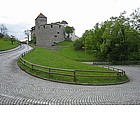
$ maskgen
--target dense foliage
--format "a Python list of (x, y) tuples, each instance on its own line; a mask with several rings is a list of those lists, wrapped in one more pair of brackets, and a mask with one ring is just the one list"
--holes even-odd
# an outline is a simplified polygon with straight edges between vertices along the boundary
[(101, 60), (118, 61), (139, 61), (140, 59), (140, 9), (136, 9), (129, 17), (126, 17), (126, 12), (121, 13), (119, 17), (111, 17), (110, 20), (100, 23), (102, 24), (97, 23), (92, 30), (88, 30), (84, 33), (82, 37), (74, 42), (74, 46), (76, 50), (85, 49), (85, 52), (93, 54), (95, 57)]
[(66, 35), (67, 33), (66, 39), (69, 40), (70, 40), (70, 34), (73, 33), (74, 29), (73, 27), (67, 26), (65, 28)]

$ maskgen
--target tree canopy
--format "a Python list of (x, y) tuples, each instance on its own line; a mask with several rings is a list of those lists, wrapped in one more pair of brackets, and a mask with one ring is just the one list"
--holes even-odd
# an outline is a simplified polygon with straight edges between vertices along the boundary
[(30, 32), (31, 34), (30, 30), (25, 30), (24, 32), (27, 37), (27, 41), (29, 42)]
[(4, 35), (6, 34), (8, 30), (6, 26), (3, 24), (1, 24), (0, 27), (0, 33)]
[[(97, 23), (94, 27), (93, 29), (89, 30), (86, 31), (81, 38), (74, 43), (74, 48), (79, 49), (85, 48), (86, 53), (91, 53), (96, 57), (101, 60), (116, 61), (129, 61), (140, 60), (140, 9), (136, 9), (130, 16), (131, 17), (126, 17), (126, 12), (121, 13), (119, 17), (112, 17), (108, 20), (101, 23)], [(78, 42), (77, 44), (75, 43)]]
[(70, 38), (70, 34), (73, 33), (74, 29), (73, 27), (67, 26), (65, 27), (65, 31), (67, 35), (67, 39), (69, 40)]

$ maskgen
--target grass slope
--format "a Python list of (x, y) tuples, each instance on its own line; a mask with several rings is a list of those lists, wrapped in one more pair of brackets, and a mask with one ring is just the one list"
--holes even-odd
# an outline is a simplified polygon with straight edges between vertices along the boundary
[(86, 53), (84, 52), (86, 51), (76, 51), (72, 45), (73, 45), (73, 42), (71, 41), (65, 41), (60, 43), (59, 43), (56, 45), (61, 47), (61, 49), (59, 51), (61, 54), (62, 55), (71, 59), (78, 61), (85, 62), (83, 61), (87, 62), (85, 61), (89, 62), (90, 60), (92, 63), (95, 58), (93, 58), (93, 55)]
[(14, 42), (14, 45), (13, 43), (12, 45), (10, 40), (5, 40), (0, 38), (0, 51), (3, 51), (7, 50), (12, 49), (18, 46), (18, 42)]
[[(60, 68), (74, 70), (95, 70), (107, 72), (112, 70), (105, 69), (100, 67), (98, 67), (91, 65), (84, 64), (71, 59), (61, 54), (62, 52), (55, 51), (46, 49), (47, 48), (36, 48), (34, 51), (28, 54), (24, 57), (24, 59), (30, 62), (41, 65), (56, 68)], [(95, 75), (98, 77), (92, 77), (94, 78), (88, 77), (84, 77), (77, 76), (77, 82), (80, 83), (98, 84), (109, 84), (121, 82), (127, 80), (127, 77), (120, 78), (116, 78), (116, 73), (109, 73), (111, 74), (103, 73), (99, 73), (93, 72), (95, 73), (86, 73), (86, 75)], [(33, 71), (25, 66), (24, 66), (19, 62), (18, 62), (19, 64), (22, 68), (27, 70), (28, 72), (41, 77), (48, 78), (48, 74), (41, 72), (33, 70)], [(61, 81), (73, 82), (73, 77), (67, 76), (53, 75), (52, 74), (51, 79)], [(113, 76), (110, 78), (106, 77), (104, 78), (100, 78), (97, 76)], [(67, 74), (71, 74), (67, 72), (62, 72), (60, 73)], [(76, 74), (85, 74), (84, 72), (80, 73), (79, 72)], [(52, 72), (56, 72), (56, 69), (55, 71)]]
[(107, 71), (109, 70), (99, 67), (97, 67), (81, 63), (66, 57), (60, 53), (56, 51), (45, 49), (47, 48), (36, 48), (34, 51), (26, 55), (24, 58), (25, 59), (33, 63), (39, 64), (45, 66), (58, 68), (71, 69), (79, 69), (94, 70), (92, 69), (101, 70)]

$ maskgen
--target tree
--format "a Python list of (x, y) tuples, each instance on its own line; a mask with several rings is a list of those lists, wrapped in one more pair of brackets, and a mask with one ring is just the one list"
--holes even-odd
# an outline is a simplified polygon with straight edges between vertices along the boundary
[(16, 40), (15, 36), (11, 35), (11, 42), (13, 45)]
[(85, 49), (85, 45), (84, 47), (86, 37), (87, 37), (90, 31), (86, 30), (84, 34), (83, 33), (82, 37), (74, 41), (73, 45), (75, 50), (81, 50)]
[(140, 32), (140, 8), (138, 8), (135, 10), (134, 11), (130, 16), (131, 16), (131, 21), (133, 28), (134, 28), (138, 31)]
[(74, 29), (73, 27), (67, 26), (65, 27), (65, 31), (67, 35), (67, 39), (70, 40), (70, 34), (73, 33)]
[(27, 37), (27, 41), (29, 42), (30, 32), (30, 30), (25, 30), (24, 32)]
[(0, 27), (0, 33), (4, 35), (6, 34), (8, 30), (6, 26), (3, 24), (1, 24)]
[(94, 56), (99, 58), (99, 57), (101, 58), (102, 57), (101, 54), (101, 49), (100, 47), (103, 42), (103, 36), (102, 38), (104, 30), (104, 29), (102, 25), (102, 24), (97, 23), (91, 31), (90, 29), (86, 37), (85, 38), (84, 45), (85, 43), (85, 51), (89, 53), (92, 53)]
[(91, 53), (97, 58), (102, 60), (117, 61), (121, 61), (140, 60), (140, 33), (138, 29), (139, 29), (140, 23), (140, 18), (138, 10), (130, 16), (134, 16), (131, 19), (125, 16), (126, 14), (126, 12), (125, 11), (121, 13), (119, 17), (111, 17), (110, 20), (100, 23), (102, 24), (97, 23), (92, 30), (87, 31), (85, 32), (80, 40), (82, 40), (84, 47), (86, 52)]
[(83, 41), (82, 43), (82, 38), (78, 39), (73, 42), (74, 49), (77, 50), (82, 50), (84, 46)]
[(3, 38), (4, 36), (1, 32), (0, 34), (0, 38)]
[(11, 38), (7, 33), (4, 37), (5, 42), (6, 41), (11, 39)]

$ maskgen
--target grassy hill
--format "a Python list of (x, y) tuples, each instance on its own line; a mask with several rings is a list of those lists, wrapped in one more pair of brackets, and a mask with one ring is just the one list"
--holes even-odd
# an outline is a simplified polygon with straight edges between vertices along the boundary
[(84, 52), (86, 51), (77, 51), (73, 48), (75, 47), (72, 47), (73, 43), (72, 41), (63, 41), (65, 42), (58, 43), (57, 46), (58, 46), (62, 49), (59, 50), (60, 54), (64, 56), (73, 60), (85, 62), (83, 61), (87, 62), (86, 61), (90, 62), (91, 60), (91, 63), (94, 59), (95, 61), (95, 58), (93, 58), (93, 55), (86, 53)]
[[(65, 48), (63, 45), (62, 47), (59, 51), (49, 50), (45, 48), (37, 48), (32, 52), (29, 53), (23, 57), (25, 60), (38, 65), (45, 66), (44, 68), (41, 68), (35, 65), (36, 66), (33, 66), (33, 69), (31, 64), (26, 63), (26, 65), (23, 65), (19, 60), (18, 62), (19, 66), (23, 69), (27, 71), (29, 73), (36, 76), (53, 80), (60, 81), (71, 82), (75, 82), (74, 79), (74, 70), (76, 73), (76, 83), (96, 84), (113, 84), (126, 81), (127, 80), (128, 80), (127, 76), (124, 76), (119, 78), (117, 77), (117, 73), (111, 70), (96, 66), (84, 64), (74, 60), (78, 58), (74, 56), (76, 55), (76, 53), (71, 46), (71, 42), (68, 47), (68, 43)], [(90, 59), (84, 55), (84, 60), (82, 57), (82, 53), (84, 53), (85, 52), (80, 52), (81, 57), (79, 57), (80, 59), (78, 60), (82, 61), (82, 58), (84, 61)], [(64, 70), (60, 70), (54, 69), (52, 68), (66, 69), (66, 71)], [(88, 70), (89, 72), (86, 72), (82, 70)], [(82, 77), (81, 75), (85, 75), (87, 77)], [(51, 70), (50, 74), (48, 74), (48, 70), (49, 71)], [(40, 71), (36, 69), (40, 69), (42, 71)], [(91, 71), (95, 70), (92, 73)], [(64, 74), (64, 76), (62, 75), (60, 74)], [(47, 68), (49, 67), (50, 69)]]
[(18, 46), (19, 42), (17, 41), (16, 41), (12, 44), (10, 40), (8, 39), (9, 40), (5, 40), (1, 38), (0, 39), (0, 51), (4, 51), (7, 50), (12, 49)]

